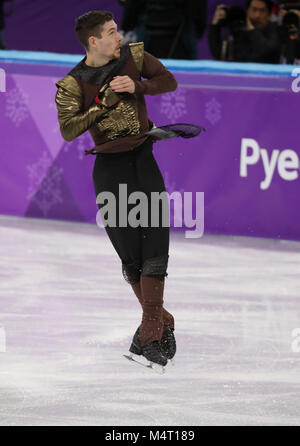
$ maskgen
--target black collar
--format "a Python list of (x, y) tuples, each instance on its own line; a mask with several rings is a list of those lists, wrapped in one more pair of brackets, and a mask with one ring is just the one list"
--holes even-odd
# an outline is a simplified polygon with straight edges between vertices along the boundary
[(110, 82), (114, 76), (118, 74), (127, 61), (130, 55), (130, 49), (129, 45), (126, 45), (122, 47), (121, 46), (120, 57), (121, 58), (112, 60), (103, 66), (99, 67), (91, 67), (85, 64), (86, 56), (67, 74), (80, 79), (84, 82), (91, 84), (96, 85), (100, 87), (104, 84)]

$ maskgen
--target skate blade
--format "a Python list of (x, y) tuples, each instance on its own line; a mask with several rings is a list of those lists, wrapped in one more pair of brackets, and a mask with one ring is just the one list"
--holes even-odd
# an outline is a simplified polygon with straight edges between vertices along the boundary
[[(124, 357), (130, 361), (134, 362), (159, 374), (165, 374), (165, 370), (164, 366), (159, 365), (148, 361), (146, 358), (129, 353), (129, 355), (123, 355)], [(142, 358), (146, 361), (144, 362), (142, 362), (141, 358)], [(140, 359), (139, 360), (135, 359), (136, 356)]]

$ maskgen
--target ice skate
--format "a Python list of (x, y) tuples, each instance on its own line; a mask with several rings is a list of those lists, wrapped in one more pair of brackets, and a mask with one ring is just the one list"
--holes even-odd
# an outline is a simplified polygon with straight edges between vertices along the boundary
[[(176, 342), (174, 333), (174, 329), (170, 328), (164, 330), (162, 338), (160, 342), (161, 351), (166, 358), (174, 365), (175, 365), (174, 357), (176, 352)], [(129, 350), (132, 353), (138, 355), (142, 355), (142, 351), (139, 340), (139, 328), (138, 328), (133, 338), (131, 346)]]
[(167, 328), (163, 333), (163, 335), (160, 343), (162, 354), (173, 364), (171, 365), (175, 365), (174, 358), (176, 351), (176, 342), (174, 333), (174, 329), (170, 328)]
[(151, 369), (158, 373), (162, 374), (166, 372), (164, 367), (168, 364), (168, 359), (163, 355), (161, 349), (159, 341), (154, 341), (148, 344), (143, 347), (140, 346), (139, 333), (139, 328), (138, 328), (133, 338), (132, 343), (129, 349), (129, 355), (123, 355), (129, 360), (131, 360), (143, 366)]

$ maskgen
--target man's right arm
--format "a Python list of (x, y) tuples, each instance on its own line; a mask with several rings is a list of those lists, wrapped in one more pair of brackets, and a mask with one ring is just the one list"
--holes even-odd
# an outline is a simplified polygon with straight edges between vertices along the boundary
[(241, 33), (238, 44), (239, 44), (239, 55), (240, 53), (239, 61), (261, 63), (271, 63), (275, 64), (280, 62), (280, 45), (278, 24), (270, 23), (262, 30), (258, 28)]
[(215, 59), (220, 60), (222, 51), (222, 42), (220, 22), (226, 18), (226, 13), (224, 7), (226, 5), (219, 4), (216, 9), (213, 17), (212, 22), (208, 27), (208, 39), (210, 50), (212, 55)]
[(96, 103), (92, 104), (90, 108), (84, 112), (82, 112), (83, 104), (83, 99), (81, 90), (75, 78), (68, 75), (56, 84), (58, 88), (55, 100), (58, 112), (58, 119), (62, 136), (67, 141), (72, 141), (90, 128), (103, 114), (107, 113), (107, 109), (101, 109)]
[(219, 25), (208, 24), (208, 40), (210, 51), (212, 55), (215, 59), (220, 60), (221, 58), (222, 46), (221, 29)]

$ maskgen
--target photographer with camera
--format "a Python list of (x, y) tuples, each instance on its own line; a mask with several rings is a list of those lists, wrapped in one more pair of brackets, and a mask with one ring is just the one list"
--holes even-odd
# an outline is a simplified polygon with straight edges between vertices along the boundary
[(300, 64), (300, 1), (296, 2), (291, 0), (278, 0), (279, 10), (279, 22), (280, 28), (281, 50), (281, 62), (289, 64)]
[(246, 11), (238, 6), (234, 6), (218, 5), (215, 12), (212, 22), (209, 26), (208, 37), (211, 53), (215, 59), (240, 62), (275, 63), (280, 63), (280, 44), (278, 24), (271, 22), (272, 5), (272, 1), (268, 0), (246, 0)]

